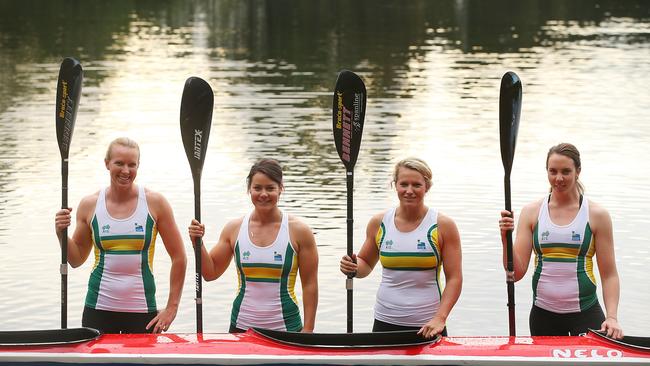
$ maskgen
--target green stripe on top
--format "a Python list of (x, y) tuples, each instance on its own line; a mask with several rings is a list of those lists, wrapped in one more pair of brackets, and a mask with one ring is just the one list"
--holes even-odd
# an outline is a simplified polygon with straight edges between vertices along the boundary
[(582, 244), (564, 243), (541, 243), (539, 248), (579, 248)]
[(584, 234), (584, 238), (578, 259), (577, 268), (579, 295), (580, 307), (581, 311), (587, 310), (598, 301), (596, 292), (597, 287), (588, 276), (586, 265), (587, 259), (587, 255), (592, 245), (592, 232), (589, 223), (587, 223)]
[(432, 235), (433, 231), (437, 229), (438, 225), (436, 224), (432, 225), (427, 232), (427, 238), (430, 245), (434, 252), (437, 252), (437, 248), (436, 248), (435, 244), (432, 239)]
[(115, 255), (130, 255), (141, 254), (141, 251), (139, 250), (106, 250), (105, 252), (106, 254)]
[[(100, 236), (102, 240), (113, 240), (134, 239), (142, 239), (145, 237), (146, 233), (145, 234), (129, 235), (108, 235)], [(149, 232), (149, 236), (150, 238), (150, 234)], [(148, 219), (149, 221), (149, 216)]]
[(156, 290), (154, 278), (153, 274), (149, 265), (149, 250), (153, 242), (154, 220), (149, 213), (147, 217), (145, 233), (145, 240), (143, 248), (141, 252), (142, 253), (141, 260), (141, 265), (143, 284), (147, 306), (149, 312), (157, 311), (155, 294)]
[(274, 278), (259, 278), (247, 277), (246, 281), (251, 282), (255, 282), (274, 283), (279, 283), (280, 281), (280, 279)]
[(571, 263), (578, 262), (578, 259), (576, 258), (559, 258), (546, 257), (542, 258), (542, 261), (547, 262), (558, 262)]
[(291, 297), (288, 290), (288, 283), (292, 268), (295, 253), (290, 243), (288, 243), (285, 253), (285, 258), (280, 283), (280, 297), (284, 322), (287, 331), (293, 331), (297, 332), (302, 330), (302, 323), (298, 306)]
[(436, 256), (435, 253), (431, 252), (389, 252), (381, 251), (380, 255), (386, 257), (432, 257)]
[(233, 305), (231, 315), (231, 325), (236, 327), (237, 323), (238, 316), (243, 300), (246, 288), (246, 281), (244, 272), (242, 266), (240, 252), (239, 243), (237, 240), (234, 251), (235, 259), (235, 263), (238, 270), (240, 287), (238, 293), (233, 301)]
[(543, 264), (542, 257), (541, 247), (539, 241), (538, 235), (539, 231), (539, 222), (537, 222), (534, 228), (533, 233), (533, 247), (536, 254), (535, 258), (536, 262), (535, 270), (533, 274), (532, 280), (533, 300), (534, 305), (537, 297), (537, 288), (539, 280), (541, 276)]
[(384, 224), (383, 221), (380, 224), (380, 228), (381, 236), (378, 243), (376, 243), (378, 248), (381, 248), (381, 244), (383, 243), (386, 233), (386, 229)]
[(103, 274), (105, 262), (105, 252), (101, 244), (101, 240), (99, 234), (99, 228), (96, 215), (94, 215), (91, 224), (94, 241), (95, 246), (99, 249), (99, 260), (97, 261), (97, 265), (91, 272), (88, 284), (88, 289), (85, 301), (85, 305), (93, 309), (95, 309), (97, 305), (99, 290)]
[(432, 270), (436, 268), (437, 267), (384, 267), (384, 268), (397, 271), (421, 271)]
[(242, 263), (242, 267), (251, 268), (266, 268), (279, 269), (283, 268), (283, 264), (260, 263)]

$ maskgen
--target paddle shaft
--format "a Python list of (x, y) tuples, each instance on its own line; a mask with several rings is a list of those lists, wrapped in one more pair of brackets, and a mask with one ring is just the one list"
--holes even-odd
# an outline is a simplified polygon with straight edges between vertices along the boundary
[[(513, 246), (512, 231), (508, 230), (506, 233), (506, 254), (507, 284), (507, 288), (508, 304), (507, 302), (509, 317), (509, 336), (516, 336), (515, 315), (515, 304), (513, 258)], [(511, 192), (510, 175), (508, 171), (504, 176), (505, 207), (507, 211), (511, 212)]]
[[(346, 169), (346, 176), (347, 198), (347, 255), (351, 257), (353, 253), (353, 176), (353, 169)], [(353, 330), (353, 275), (348, 275), (346, 280), (347, 300), (347, 332), (352, 334)]]
[[(202, 238), (196, 238), (194, 243), (195, 265), (195, 277), (196, 299), (196, 325), (197, 333), (202, 333), (202, 279), (201, 275), (202, 271)], [(201, 223), (201, 210), (200, 199), (201, 195), (200, 176), (193, 176), (194, 184), (194, 196), (195, 200), (194, 204), (195, 208), (195, 219)]]
[[(66, 227), (63, 231), (61, 241), (61, 264), (60, 268), (61, 278), (61, 328), (63, 329), (67, 328), (67, 272), (67, 265), (68, 261), (67, 257), (68, 235), (68, 231)], [(68, 209), (68, 159), (61, 159), (62, 192), (62, 200), (61, 209)]]

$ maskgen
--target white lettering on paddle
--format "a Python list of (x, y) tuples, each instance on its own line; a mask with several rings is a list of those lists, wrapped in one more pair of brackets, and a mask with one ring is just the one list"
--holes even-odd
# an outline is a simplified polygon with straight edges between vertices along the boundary
[(620, 358), (624, 356), (620, 350), (613, 349), (609, 349), (605, 351), (597, 349), (553, 349), (552, 356), (556, 358)]
[(354, 104), (353, 102), (354, 110), (354, 127), (358, 130), (362, 127), (360, 126), (361, 122), (361, 101), (362, 93), (355, 93)]
[(195, 158), (200, 160), (201, 158), (201, 152), (202, 130), (195, 129), (194, 142), (194, 156)]

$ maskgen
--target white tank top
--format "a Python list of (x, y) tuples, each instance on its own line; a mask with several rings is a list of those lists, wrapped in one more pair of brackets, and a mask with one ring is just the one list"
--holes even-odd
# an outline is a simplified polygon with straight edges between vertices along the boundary
[(231, 316), (231, 324), (240, 329), (246, 330), (251, 327), (257, 327), (275, 330), (290, 331), (299, 331), (303, 328), (298, 303), (294, 291), (298, 267), (298, 259), (290, 240), (288, 218), (288, 214), (283, 212), (280, 228), (275, 240), (271, 245), (264, 247), (255, 245), (249, 237), (249, 226), (250, 213), (243, 218), (238, 235), (234, 253), (239, 285), (236, 297), (234, 301)]
[(148, 209), (144, 187), (140, 186), (138, 190), (138, 201), (135, 211), (130, 217), (123, 219), (116, 219), (110, 216), (106, 207), (106, 188), (100, 191), (91, 225), (92, 237), (95, 259), (89, 282), (85, 305), (93, 309), (110, 311), (142, 313), (156, 312), (155, 285), (152, 271), (157, 227)]
[(588, 309), (598, 301), (596, 291), (596, 280), (593, 273), (593, 257), (595, 253), (595, 246), (589, 222), (589, 204), (587, 199), (583, 197), (581, 206), (575, 218), (567, 225), (556, 225), (551, 221), (548, 204), (548, 198), (543, 198), (533, 236), (533, 247), (536, 255), (535, 260), (535, 271), (533, 277), (533, 287), (534, 305), (546, 310), (557, 313), (571, 313), (578, 312)]
[(430, 208), (418, 227), (410, 232), (400, 232), (395, 225), (395, 207), (385, 214), (377, 234), (376, 239), (382, 265), (382, 279), (377, 294), (375, 309), (375, 319), (384, 322), (396, 325), (416, 327), (422, 326), (433, 318), (439, 307), (441, 295), (441, 289), (439, 279), (442, 262), (441, 252), (438, 239), (437, 211)]

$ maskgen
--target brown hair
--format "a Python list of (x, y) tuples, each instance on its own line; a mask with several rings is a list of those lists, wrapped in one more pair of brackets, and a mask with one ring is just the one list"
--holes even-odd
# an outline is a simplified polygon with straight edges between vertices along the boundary
[[(548, 162), (552, 154), (557, 154), (565, 156), (571, 159), (574, 163), (575, 168), (577, 173), (580, 173), (581, 169), (581, 161), (580, 154), (578, 150), (573, 144), (567, 143), (559, 143), (548, 150), (546, 161), (546, 169), (548, 169)], [(576, 177), (576, 182), (579, 194), (583, 194), (585, 190), (584, 185)]]
[(280, 186), (280, 190), (284, 188), (283, 183), (283, 175), (282, 168), (280, 164), (277, 160), (269, 158), (263, 158), (258, 161), (252, 166), (248, 175), (246, 179), (247, 185), (247, 190), (250, 191), (252, 181), (252, 177), (257, 173), (261, 173), (265, 175), (275, 182)]
[(424, 178), (427, 191), (432, 185), (432, 172), (430, 168), (425, 161), (421, 159), (413, 157), (409, 157), (398, 162), (395, 166), (393, 172), (393, 181), (394, 185), (397, 182), (399, 170), (402, 167), (414, 170), (420, 173)]
[(138, 153), (138, 164), (140, 159), (140, 152), (139, 145), (133, 140), (127, 137), (119, 137), (110, 142), (105, 155), (105, 160), (108, 161), (111, 159), (112, 150), (114, 146), (118, 145), (130, 148), (136, 149)]

